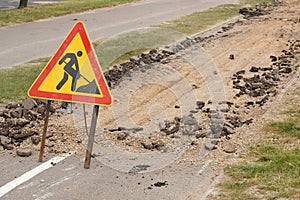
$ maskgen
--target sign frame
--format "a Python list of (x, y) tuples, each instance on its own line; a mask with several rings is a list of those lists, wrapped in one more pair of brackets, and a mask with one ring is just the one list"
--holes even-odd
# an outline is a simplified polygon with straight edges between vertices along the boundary
[[(110, 106), (112, 103), (112, 96), (103, 74), (101, 68), (94, 50), (87, 32), (83, 23), (84, 22), (78, 21), (73, 27), (56, 52), (45, 67), (32, 85), (28, 91), (28, 96), (34, 98), (38, 98), (50, 100), (54, 100), (70, 102), (84, 103), (96, 105), (106, 106)], [(85, 93), (74, 92), (70, 92), (69, 94), (58, 92), (53, 92), (39, 90), (39, 88), (51, 71), (59, 61), (59, 60), (65, 52), (67, 48), (78, 33), (82, 41), (93, 71), (96, 78), (96, 83), (98, 84), (101, 95), (100, 97), (88, 95), (85, 95)]]

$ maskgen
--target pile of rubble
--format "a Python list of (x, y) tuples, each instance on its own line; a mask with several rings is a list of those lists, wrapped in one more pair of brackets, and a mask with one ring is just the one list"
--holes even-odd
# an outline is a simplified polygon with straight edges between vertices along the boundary
[(293, 41), (289, 41), (289, 46), (290, 46), (288, 50), (283, 50), (281, 55), (277, 57), (272, 55), (270, 57), (272, 64), (266, 67), (258, 67), (252, 66), (249, 71), (253, 75), (249, 77), (245, 77), (246, 75), (244, 70), (236, 72), (232, 77), (234, 88), (238, 90), (236, 97), (239, 98), (244, 95), (255, 98), (255, 101), (248, 101), (245, 103), (249, 106), (254, 106), (255, 104), (261, 106), (265, 104), (269, 99), (271, 97), (277, 94), (276, 86), (277, 87), (279, 82), (287, 78), (289, 74), (296, 70), (299, 66), (292, 65), (293, 61), (295, 63), (296, 56), (300, 56), (300, 40), (295, 40)]
[[(46, 108), (45, 103), (46, 105), (47, 101), (30, 99), (31, 98), (27, 98), (20, 103), (11, 103), (7, 105), (4, 109), (0, 110), (0, 145), (6, 150), (11, 150), (15, 148), (15, 147), (19, 147), (22, 142), (30, 137), (33, 145), (38, 145), (40, 141), (39, 132), (40, 129), (43, 125), (43, 120), (45, 116)], [(54, 113), (56, 109), (52, 106), (50, 106), (50, 113)]]
[(248, 19), (254, 17), (270, 14), (270, 10), (276, 6), (279, 6), (284, 4), (282, 3), (284, 2), (275, 0), (273, 3), (266, 4), (268, 3), (262, 4), (258, 4), (253, 8), (243, 8), (239, 10), (239, 13), (243, 15), (245, 19)]
[(159, 50), (155, 49), (151, 49), (148, 53), (143, 53), (139, 56), (137, 56), (131, 57), (129, 61), (116, 65), (114, 65), (111, 69), (104, 73), (104, 75), (109, 86), (110, 87), (112, 88), (117, 85), (122, 77), (127, 73), (128, 73), (135, 68), (143, 67), (150, 64), (155, 63), (164, 62), (169, 56), (174, 54), (174, 52), (159, 49)]

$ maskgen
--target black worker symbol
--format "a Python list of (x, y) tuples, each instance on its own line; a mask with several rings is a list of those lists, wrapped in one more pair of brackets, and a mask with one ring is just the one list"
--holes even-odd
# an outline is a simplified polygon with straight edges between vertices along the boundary
[[(81, 74), (80, 73), (77, 56), (78, 57), (82, 57), (82, 51), (78, 50), (76, 54), (74, 53), (66, 53), (63, 57), (59, 62), (59, 65), (65, 64), (63, 77), (59, 83), (57, 84), (56, 89), (59, 90), (63, 87), (70, 77), (71, 77), (72, 81), (71, 87), (71, 91), (74, 92), (90, 93), (95, 94), (100, 94), (99, 90), (95, 81), (95, 80), (90, 81)], [(81, 86), (77, 89), (77, 80), (81, 78), (82, 78), (89, 84)]]

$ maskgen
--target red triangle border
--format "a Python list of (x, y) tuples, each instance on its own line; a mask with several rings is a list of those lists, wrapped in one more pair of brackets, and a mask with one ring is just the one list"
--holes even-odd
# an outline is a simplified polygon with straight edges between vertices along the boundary
[[(46, 66), (35, 81), (31, 87), (28, 91), (28, 96), (34, 98), (38, 98), (63, 101), (84, 103), (101, 105), (106, 106), (110, 106), (112, 103), (112, 97), (109, 89), (105, 79), (101, 71), (101, 69), (93, 48), (84, 25), (83, 22), (77, 22), (73, 27), (70, 32), (54, 55)], [(83, 43), (93, 70), (95, 76), (99, 85), (102, 96), (101, 98), (99, 97), (89, 96), (78, 94), (67, 94), (56, 92), (39, 91), (38, 89), (48, 75), (61, 57), (77, 33), (79, 33)]]

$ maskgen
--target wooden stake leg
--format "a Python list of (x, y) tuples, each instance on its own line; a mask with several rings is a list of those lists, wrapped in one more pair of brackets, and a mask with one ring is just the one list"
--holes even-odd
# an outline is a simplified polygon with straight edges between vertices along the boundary
[(42, 139), (40, 148), (39, 161), (40, 162), (42, 162), (44, 150), (46, 137), (47, 130), (49, 118), (49, 112), (51, 104), (51, 100), (48, 100), (46, 108), (46, 113), (44, 121), (44, 127), (42, 135)]
[(94, 140), (95, 132), (97, 123), (99, 107), (98, 105), (94, 105), (93, 111), (91, 124), (89, 136), (88, 141), (88, 145), (87, 147), (85, 160), (84, 167), (85, 169), (89, 169), (90, 167), (91, 157), (92, 151)]

